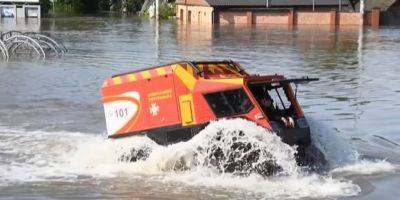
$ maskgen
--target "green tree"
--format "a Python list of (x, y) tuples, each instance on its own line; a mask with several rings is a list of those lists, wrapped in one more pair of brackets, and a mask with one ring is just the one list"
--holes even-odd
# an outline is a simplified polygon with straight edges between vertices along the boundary
[(360, 0), (349, 0), (350, 3), (353, 9), (354, 11), (355, 9), (356, 4), (360, 2)]
[(61, 13), (72, 13), (84, 11), (84, 5), (82, 0), (55, 0), (54, 5), (54, 11), (52, 12)]
[[(140, 11), (143, 5), (145, 0), (54, 0), (54, 8), (53, 13), (77, 13), (82, 12), (86, 13), (91, 12), (95, 12), (101, 10), (105, 10), (107, 11), (111, 10), (119, 12), (126, 11), (131, 13)], [(168, 18), (174, 15), (174, 6), (170, 6), (173, 4), (168, 4), (164, 2), (160, 7), (160, 12), (161, 18)], [(53, 3), (49, 0), (40, 0), (42, 7), (43, 14), (47, 14), (53, 7)]]
[(44, 15), (48, 14), (52, 7), (52, 2), (49, 0), (40, 0), (41, 10), (42, 15)]

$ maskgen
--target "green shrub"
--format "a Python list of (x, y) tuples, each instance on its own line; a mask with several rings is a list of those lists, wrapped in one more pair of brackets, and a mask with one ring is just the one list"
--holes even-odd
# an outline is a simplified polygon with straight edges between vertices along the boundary
[(54, 11), (52, 12), (59, 13), (76, 13), (80, 12), (84, 10), (84, 5), (83, 1), (79, 0), (56, 0), (54, 4)]
[(40, 0), (41, 10), (41, 14), (44, 15), (48, 14), (52, 7), (52, 2), (49, 0)]
[(163, 19), (168, 19), (174, 16), (175, 16), (175, 5), (173, 4), (164, 4), (164, 3), (160, 5), (160, 12), (159, 10), (160, 18)]
[[(55, 0), (53, 13), (70, 13), (91, 12), (99, 10), (104, 10), (108, 11), (110, 10), (114, 11), (119, 12), (123, 11), (123, 8), (126, 8), (126, 11), (132, 13), (140, 11), (143, 4), (145, 0)], [(163, 2), (160, 6), (160, 18), (167, 19), (175, 15), (175, 8), (174, 4), (170, 3), (167, 4)], [(52, 2), (49, 0), (40, 0), (42, 7), (42, 13), (47, 14), (53, 7)], [(161, 3), (163, 0), (160, 0)]]

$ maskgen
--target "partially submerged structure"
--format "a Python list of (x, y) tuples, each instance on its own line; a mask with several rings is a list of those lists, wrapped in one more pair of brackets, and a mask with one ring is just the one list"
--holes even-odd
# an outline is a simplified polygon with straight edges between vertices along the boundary
[(366, 22), (372, 24), (372, 22), (379, 24), (379, 11), (371, 14), (366, 14), (366, 20), (363, 20), (363, 14), (354, 11), (348, 0), (177, 0), (176, 14), (178, 19), (186, 23), (223, 24), (265, 24), (312, 25), (359, 25)]
[(8, 17), (9, 18), (40, 18), (41, 16), (40, 12), (41, 14), (40, 4), (39, 0), (0, 0), (0, 18)]
[(32, 32), (28, 32), (24, 33), (17, 31), (8, 31), (10, 32), (0, 33), (0, 61), (16, 60), (23, 59), (35, 59), (44, 60), (47, 58), (61, 57), (68, 51), (62, 43), (57, 41), (49, 36), (38, 33)]

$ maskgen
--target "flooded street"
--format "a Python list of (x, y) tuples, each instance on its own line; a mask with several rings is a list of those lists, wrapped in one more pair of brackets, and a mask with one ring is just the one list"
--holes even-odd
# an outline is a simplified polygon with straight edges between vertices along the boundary
[[(0, 19), (0, 33), (11, 30), (32, 31), (47, 33), (63, 42), (69, 51), (64, 57), (45, 61), (22, 61), (0, 62), (0, 198), (77, 199), (87, 198), (112, 199), (132, 198), (145, 199), (298, 199), (378, 199), (398, 199), (400, 180), (400, 77), (400, 27), (383, 27), (376, 29), (349, 26), (334, 30), (328, 26), (300, 26), (291, 28), (287, 26), (227, 26), (213, 27), (177, 24), (174, 20), (163, 21), (158, 25), (151, 20), (135, 17), (88, 17), (78, 17), (42, 19), (40, 23), (19, 21), (17, 25), (7, 19)], [(184, 172), (171, 170), (167, 162), (191, 146), (187, 144), (164, 147), (156, 146), (144, 138), (124, 142), (107, 140), (103, 109), (101, 102), (100, 90), (103, 80), (111, 75), (151, 66), (183, 60), (222, 60), (226, 59), (237, 61), (248, 71), (259, 74), (282, 74), (293, 78), (302, 76), (319, 77), (321, 81), (299, 86), (298, 98), (313, 128), (313, 139), (327, 155), (331, 170), (326, 174), (295, 173), (288, 177), (263, 178), (258, 176), (236, 177), (229, 174), (216, 174), (205, 169), (193, 169)], [(160, 152), (148, 162), (136, 164), (118, 162), (118, 158), (124, 150), (134, 144), (144, 144)], [(228, 121), (214, 126), (232, 127)], [(242, 123), (254, 132), (258, 128)]]

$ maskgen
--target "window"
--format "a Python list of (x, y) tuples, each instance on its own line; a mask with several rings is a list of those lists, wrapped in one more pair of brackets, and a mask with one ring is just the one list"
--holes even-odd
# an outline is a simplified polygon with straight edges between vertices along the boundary
[(280, 88), (276, 88), (269, 91), (269, 93), (272, 99), (276, 102), (276, 106), (280, 109), (287, 109), (291, 106), (291, 102), (288, 100), (286, 95), (282, 87), (278, 87)]
[(259, 83), (255, 84), (250, 84), (249, 87), (250, 89), (263, 111), (267, 116), (271, 120), (278, 120), (284, 116), (294, 116), (295, 112), (291, 102), (287, 97), (287, 96), (282, 85), (277, 83)]
[(214, 113), (217, 117), (224, 117), (237, 115), (246, 113), (250, 111), (253, 107), (253, 105), (249, 98), (243, 89), (234, 89), (236, 90), (231, 90), (220, 92), (205, 94), (204, 96), (206, 100), (212, 109)]
[(4, 7), (0, 7), (0, 13), (1, 17), (13, 17), (15, 16), (14, 9), (12, 6), (2, 6)]
[(192, 12), (190, 11), (188, 11), (187, 20), (189, 22), (191, 22), (191, 18)]

